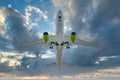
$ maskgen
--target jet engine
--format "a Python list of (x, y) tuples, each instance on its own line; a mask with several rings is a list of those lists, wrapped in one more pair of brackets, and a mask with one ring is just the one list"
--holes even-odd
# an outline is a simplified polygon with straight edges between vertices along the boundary
[(76, 32), (72, 32), (70, 38), (70, 39), (72, 42), (73, 44), (75, 42), (76, 38)]
[(49, 39), (49, 35), (48, 32), (44, 32), (43, 35), (43, 39), (45, 43), (47, 43)]

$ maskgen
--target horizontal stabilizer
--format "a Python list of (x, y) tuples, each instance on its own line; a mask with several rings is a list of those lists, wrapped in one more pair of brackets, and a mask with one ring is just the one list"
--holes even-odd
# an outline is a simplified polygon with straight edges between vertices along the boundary
[[(50, 67), (57, 66), (56, 62), (54, 63), (48, 64), (47, 67)], [(74, 67), (73, 66), (73, 65), (67, 63), (63, 63), (62, 66)]]
[(62, 66), (73, 67), (73, 65), (72, 64), (64, 63), (63, 62)]
[(48, 64), (47, 67), (56, 66), (57, 66), (56, 62), (50, 64)]

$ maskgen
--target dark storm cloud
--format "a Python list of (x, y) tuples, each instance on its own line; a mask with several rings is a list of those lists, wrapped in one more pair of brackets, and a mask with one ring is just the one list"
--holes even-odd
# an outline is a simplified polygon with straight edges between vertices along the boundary
[(73, 0), (73, 8), (74, 10), (73, 11), (75, 12), (75, 16), (73, 17), (71, 17), (70, 21), (71, 19), (71, 22), (72, 26), (71, 24), (72, 28), (72, 31), (80, 32), (82, 28), (83, 29), (85, 27), (84, 23), (82, 21), (83, 17), (84, 19), (84, 15), (87, 11), (87, 8), (90, 2), (89, 0), (78, 0), (80, 1), (76, 0)]
[(118, 35), (120, 34), (120, 26), (119, 28), (120, 22), (119, 24), (120, 20), (120, 7), (119, 9), (120, 5), (119, 6), (120, 2), (119, 0), (113, 0), (115, 1), (110, 0), (106, 0), (102, 1), (98, 0), (99, 4), (97, 8), (96, 12), (93, 16), (92, 20), (88, 23), (90, 23), (90, 28), (93, 33), (97, 33), (98, 35), (98, 39), (99, 37), (102, 43), (103, 43), (104, 47), (103, 47), (106, 52), (103, 51), (102, 53), (104, 53), (104, 55), (119, 55), (120, 41), (120, 39)]
[[(89, 34), (91, 34), (95, 40), (98, 40), (99, 44), (101, 47), (97, 49), (97, 48), (86, 47), (82, 48), (81, 47), (77, 49), (73, 49), (72, 54), (72, 56), (70, 60), (72, 60), (73, 63), (79, 65), (88, 65), (86, 66), (92, 65), (96, 62), (97, 58), (101, 56), (106, 56), (119, 55), (120, 49), (119, 51), (120, 45), (120, 36), (119, 38), (120, 30), (120, 26), (119, 28), (120, 22), (120, 4), (119, 6), (120, 2), (119, 0), (85, 0), (73, 0), (73, 4), (72, 2), (73, 7), (73, 11), (75, 11), (75, 16), (71, 17), (70, 18), (71, 23), (72, 31), (76, 31), (79, 34), (78, 35), (85, 36), (80, 34), (79, 33), (87, 27), (89, 26)], [(84, 23), (82, 20), (84, 17), (86, 20)], [(93, 4), (93, 2), (96, 2), (96, 4)], [(94, 8), (92, 7), (97, 6)], [(88, 34), (87, 32), (86, 35)], [(95, 36), (96, 35), (98, 36)]]

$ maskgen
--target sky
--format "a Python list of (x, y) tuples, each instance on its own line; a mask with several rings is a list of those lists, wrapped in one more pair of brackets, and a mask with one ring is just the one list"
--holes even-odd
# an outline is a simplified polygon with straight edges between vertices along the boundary
[[(120, 50), (120, 36), (119, 38), (120, 30), (120, 26), (119, 28), (120, 22), (120, 0), (69, 0), (0, 0), (0, 51), (1, 55), (7, 54), (22, 55), (31, 55), (42, 54), (42, 57), (48, 56), (46, 57), (52, 56), (53, 59), (44, 63), (51, 63), (50, 61), (54, 61), (55, 57), (54, 55), (56, 54), (55, 50), (50, 50), (45, 46), (44, 45), (32, 46), (26, 48), (22, 48), (18, 45), (28, 42), (36, 40), (42, 38), (42, 34), (47, 31), (50, 35), (54, 35), (55, 33), (55, 28), (56, 22), (55, 24), (56, 19), (55, 17), (57, 13), (58, 10), (61, 9), (63, 13), (64, 17), (64, 32), (66, 35), (70, 35), (72, 31), (77, 33), (77, 37), (83, 40), (97, 42), (100, 46), (100, 48), (96, 48), (83, 46), (76, 47), (78, 46), (74, 46), (69, 50), (64, 49), (63, 54), (64, 52), (64, 61), (78, 66), (95, 66), (97, 62), (97, 64), (101, 65), (99, 60), (102, 56), (106, 59), (112, 59), (108, 57), (114, 56), (115, 59), (118, 59), (119, 54)], [(4, 60), (1, 64), (1, 66), (4, 62)], [(18, 61), (18, 56), (17, 59)], [(8, 63), (11, 64), (13, 63)]]

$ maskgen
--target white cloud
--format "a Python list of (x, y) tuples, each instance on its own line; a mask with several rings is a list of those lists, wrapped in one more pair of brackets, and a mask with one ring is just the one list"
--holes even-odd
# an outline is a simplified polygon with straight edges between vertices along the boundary
[(90, 41), (94, 40), (94, 37), (96, 37), (90, 34), (90, 29), (89, 28), (91, 27), (88, 26), (86, 27), (85, 28), (81, 30), (80, 35), (79, 35), (81, 39), (88, 41)]
[[(1, 52), (0, 57), (0, 63), (5, 63), (6, 61), (6, 66), (16, 66), (20, 64), (20, 61), (18, 61), (22, 58), (22, 54), (20, 54), (9, 52)], [(11, 57), (13, 58), (10, 58)]]
[(111, 21), (112, 24), (116, 24), (115, 25), (120, 23), (120, 19), (115, 17), (115, 19), (114, 17)]
[(8, 7), (11, 8), (12, 8), (11, 4), (9, 4)]
[(48, 50), (47, 49), (46, 54), (44, 54), (40, 57), (45, 59), (46, 58), (55, 58), (56, 57), (54, 52), (50, 51), (52, 50)]
[(67, 25), (68, 26), (64, 26), (64, 33), (68, 32), (66, 31), (71, 31), (73, 29)]
[(47, 16), (43, 11), (36, 7), (32, 6), (28, 5), (30, 6), (27, 6), (26, 10), (25, 8), (25, 13), (27, 16), (27, 17), (31, 16), (26, 14), (32, 14), (29, 12), (34, 11), (38, 14), (40, 15), (38, 16), (41, 16), (45, 19), (43, 20), (47, 20), (49, 18)]
[(7, 28), (5, 23), (6, 13), (5, 8), (0, 8), (0, 34), (5, 34), (6, 30), (6, 28)]
[(35, 34), (40, 38), (42, 38), (43, 34), (44, 33), (38, 32)]
[(45, 13), (40, 9), (36, 7), (32, 6), (31, 7), (30, 5), (26, 7), (25, 10), (25, 20), (26, 20), (25, 24), (27, 27), (28, 25), (30, 29), (35, 26), (36, 27), (38, 27), (38, 22), (42, 20), (43, 19), (46, 23), (48, 19), (48, 16), (45, 14), (47, 13)]

